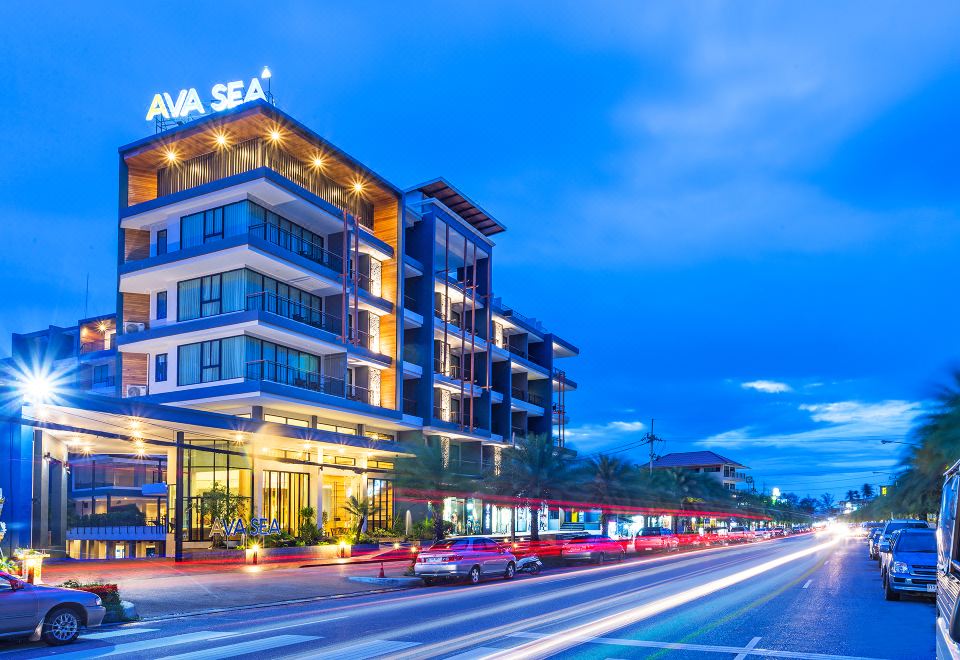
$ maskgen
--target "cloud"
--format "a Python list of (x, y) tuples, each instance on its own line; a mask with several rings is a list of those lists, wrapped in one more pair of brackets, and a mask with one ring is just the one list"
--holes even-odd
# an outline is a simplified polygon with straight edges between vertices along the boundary
[(741, 383), (741, 387), (745, 389), (751, 389), (762, 392), (769, 393), (780, 393), (791, 392), (792, 388), (788, 384), (781, 382), (766, 380), (758, 380), (754, 381), (746, 382)]
[[(698, 442), (700, 446), (715, 448), (802, 448), (805, 452), (814, 451), (826, 454), (840, 454), (855, 451), (863, 451), (866, 446), (879, 450), (881, 439), (895, 439), (904, 437), (924, 410), (923, 403), (900, 400), (888, 400), (871, 403), (852, 401), (799, 405), (797, 409), (810, 413), (810, 421), (823, 424), (815, 428), (789, 432), (765, 433), (754, 427), (748, 426), (719, 433)], [(815, 458), (805, 453), (804, 462), (809, 463)]]
[(601, 424), (587, 424), (575, 427), (571, 427), (566, 430), (567, 437), (572, 441), (576, 442), (579, 449), (589, 448), (593, 450), (610, 447), (614, 445), (639, 439), (639, 434), (647, 429), (646, 424), (641, 421), (621, 421), (617, 420)]

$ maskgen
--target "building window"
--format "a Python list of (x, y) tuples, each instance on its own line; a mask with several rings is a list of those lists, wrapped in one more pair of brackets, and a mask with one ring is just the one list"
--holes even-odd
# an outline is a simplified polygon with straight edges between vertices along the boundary
[(166, 254), (168, 250), (168, 230), (164, 229), (157, 231), (156, 240), (156, 252), (157, 256)]
[(376, 507), (368, 522), (368, 527), (385, 529), (393, 526), (393, 491), (391, 482), (387, 480), (369, 478), (367, 484), (367, 500)]
[(155, 382), (165, 382), (167, 379), (167, 367), (168, 355), (165, 353), (155, 355)]
[(300, 510), (305, 507), (310, 505), (310, 479), (309, 474), (291, 472), (269, 471), (263, 471), (263, 508), (264, 516), (269, 520), (277, 519), (281, 529), (290, 534), (297, 534), (300, 530), (301, 521)]
[(156, 319), (167, 319), (167, 291), (160, 291), (156, 293)]
[(93, 367), (92, 379), (92, 383), (94, 387), (106, 385), (109, 383), (109, 365), (103, 364), (105, 365), (97, 365)]
[(177, 371), (178, 385), (182, 386), (243, 377), (245, 337), (239, 336), (218, 340), (214, 340), (179, 346)]

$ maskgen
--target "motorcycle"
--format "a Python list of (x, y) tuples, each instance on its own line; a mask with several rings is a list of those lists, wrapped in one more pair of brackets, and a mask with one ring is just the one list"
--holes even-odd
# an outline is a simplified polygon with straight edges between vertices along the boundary
[(527, 572), (533, 575), (539, 574), (543, 566), (542, 562), (537, 555), (529, 555), (518, 560), (516, 566), (516, 573)]

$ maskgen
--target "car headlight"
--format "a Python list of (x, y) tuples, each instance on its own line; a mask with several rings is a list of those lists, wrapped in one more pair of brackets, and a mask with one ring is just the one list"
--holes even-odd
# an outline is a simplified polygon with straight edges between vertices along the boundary
[(95, 606), (102, 606), (102, 601), (100, 597), (96, 597), (94, 601)]
[(892, 572), (897, 573), (909, 573), (909, 566), (904, 562), (899, 561), (895, 561), (892, 565)]

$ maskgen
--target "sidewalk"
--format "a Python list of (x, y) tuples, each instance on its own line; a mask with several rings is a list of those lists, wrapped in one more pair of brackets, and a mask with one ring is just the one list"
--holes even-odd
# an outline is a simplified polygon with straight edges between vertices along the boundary
[[(176, 563), (169, 559), (119, 560), (85, 560), (52, 562), (43, 566), (43, 583), (56, 585), (70, 578), (85, 582), (98, 581), (117, 583), (122, 599), (134, 602), (141, 617), (148, 618), (190, 613), (213, 609), (266, 604), (290, 600), (305, 599), (384, 590), (382, 585), (353, 582), (346, 578), (354, 576), (376, 577), (381, 564), (371, 554), (337, 561), (332, 564), (302, 568), (295, 563), (250, 566), (218, 565), (205, 563)], [(392, 552), (384, 560), (384, 570), (387, 577), (401, 577), (409, 564)]]

